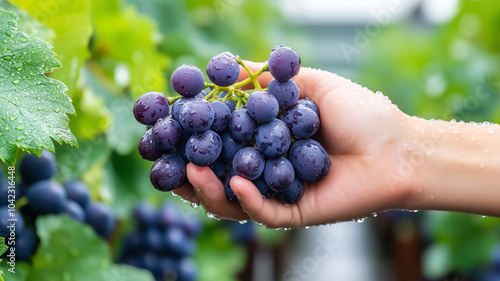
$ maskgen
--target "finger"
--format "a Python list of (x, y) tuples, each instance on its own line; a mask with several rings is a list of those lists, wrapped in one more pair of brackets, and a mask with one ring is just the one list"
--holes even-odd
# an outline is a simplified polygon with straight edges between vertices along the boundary
[(243, 209), (250, 217), (254, 221), (264, 224), (267, 228), (294, 227), (298, 227), (303, 225), (303, 220), (296, 205), (287, 206), (275, 199), (264, 199), (252, 182), (236, 175), (231, 180), (230, 184), (233, 191), (236, 194)]
[(191, 163), (187, 164), (187, 175), (196, 193), (201, 204), (205, 209), (208, 212), (219, 218), (224, 218), (236, 220), (248, 220), (249, 218), (247, 214), (241, 209), (240, 205), (230, 201), (227, 198), (222, 183), (217, 178), (210, 168), (206, 167), (199, 167)]
[(181, 197), (186, 200), (199, 205), (201, 203), (200, 202), (197, 195), (195, 191), (191, 185), (188, 184), (172, 191), (175, 194)]

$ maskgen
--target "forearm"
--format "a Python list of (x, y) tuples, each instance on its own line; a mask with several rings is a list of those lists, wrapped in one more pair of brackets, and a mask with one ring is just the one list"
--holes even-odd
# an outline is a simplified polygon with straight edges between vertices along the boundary
[(409, 161), (412, 166), (413, 172), (412, 176), (413, 182), (408, 209), (458, 211), (500, 217), (500, 125), (482, 125), (469, 123), (433, 121), (411, 118), (408, 123), (409, 133), (407, 146)]

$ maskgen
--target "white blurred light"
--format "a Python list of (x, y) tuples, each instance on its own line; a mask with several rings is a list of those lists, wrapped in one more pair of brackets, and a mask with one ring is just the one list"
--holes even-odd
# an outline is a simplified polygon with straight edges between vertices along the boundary
[(438, 0), (440, 1), (432, 0), (423, 0), (422, 5), (422, 11), (425, 18), (428, 22), (435, 24), (439, 24), (444, 23), (452, 19), (456, 14), (458, 10), (459, 0)]

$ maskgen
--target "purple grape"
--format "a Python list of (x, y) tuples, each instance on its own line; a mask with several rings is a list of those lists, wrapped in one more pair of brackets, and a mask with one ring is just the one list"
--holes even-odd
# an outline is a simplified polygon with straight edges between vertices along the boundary
[(165, 152), (165, 151), (161, 149), (158, 140), (153, 137), (152, 129), (149, 130), (145, 132), (145, 133), (139, 142), (138, 147), (138, 149), (139, 153), (143, 159), (151, 161), (155, 161), (162, 156)]
[(152, 129), (152, 134), (154, 139), (157, 140), (159, 147), (164, 150), (169, 150), (173, 148), (178, 143), (181, 138), (182, 130), (181, 126), (176, 120), (169, 116), (158, 120)]
[(303, 196), (304, 192), (304, 183), (300, 178), (296, 177), (295, 177), (292, 184), (291, 185), (287, 190), (278, 193), (277, 196), (284, 204), (294, 204), (300, 200)]
[(271, 158), (267, 160), (265, 165), (264, 172), (264, 178), (267, 184), (271, 189), (275, 191), (280, 192), (287, 190), (291, 185), (295, 176), (294, 168), (293, 167), (289, 160), (283, 157), (279, 157), (277, 158)]
[(181, 213), (180, 215), (179, 209), (174, 203), (170, 201), (165, 201), (161, 206), (158, 212), (158, 217), (160, 226), (164, 229), (167, 229), (173, 227), (179, 226), (183, 224)]
[(171, 111), (172, 118), (173, 118), (179, 122), (180, 120), (180, 111), (185, 102), (194, 98), (188, 98), (182, 97), (174, 102), (172, 106)]
[(180, 226), (174, 226), (166, 229), (162, 234), (162, 247), (164, 251), (168, 253), (173, 257), (180, 258), (192, 255), (194, 253), (196, 246), (193, 240), (189, 238)]
[(268, 85), (268, 92), (276, 98), (278, 102), (281, 109), (287, 109), (295, 105), (299, 100), (299, 89), (297, 85), (293, 80), (289, 80), (285, 82), (281, 82), (273, 78)]
[(200, 93), (203, 89), (204, 85), (204, 75), (200, 69), (192, 65), (183, 65), (174, 70), (171, 77), (171, 85), (175, 92), (176, 92), (184, 97), (193, 97)]
[(227, 163), (219, 157), (215, 162), (210, 165), (210, 168), (214, 173), (218, 179), (222, 182), (225, 182), (221, 179), (225, 179), (225, 175), (227, 170)]
[(139, 228), (144, 229), (157, 226), (158, 220), (158, 215), (156, 211), (151, 204), (147, 201), (141, 201), (141, 202), (137, 204), (134, 208), (133, 213), (133, 215), (139, 227)]
[[(0, 237), (9, 237), (12, 231), (18, 235), (24, 232), (24, 228), (25, 224), (22, 214), (18, 211), (12, 211), (8, 206), (0, 207)], [(13, 219), (15, 219), (15, 230), (11, 225)]]
[(291, 134), (289, 129), (283, 120), (275, 119), (272, 121), (267, 123), (263, 123), (258, 126), (255, 132), (255, 139), (257, 148), (266, 156), (271, 157), (277, 157), (283, 155), (287, 152), (290, 147), (291, 141)]
[(254, 180), (258, 178), (262, 173), (265, 165), (265, 161), (263, 156), (260, 151), (252, 147), (245, 147), (236, 153), (235, 157), (233, 158), (233, 162), (232, 166), (235, 173), (238, 175), (250, 180)]
[(178, 279), (176, 280), (183, 281), (194, 281), (198, 280), (198, 270), (196, 264), (196, 263), (193, 259), (189, 258), (185, 258), (179, 261), (178, 272)]
[(250, 116), (257, 121), (262, 122), (269, 122), (275, 119), (279, 111), (279, 107), (277, 99), (269, 93), (265, 91), (255, 91), (248, 97), (247, 104), (247, 111)]
[(202, 167), (207, 166), (215, 162), (219, 156), (221, 152), (222, 148), (222, 141), (219, 135), (211, 130), (201, 133), (196, 133), (191, 136), (186, 145), (186, 155), (189, 161), (198, 166)]
[(67, 200), (64, 206), (64, 208), (63, 212), (70, 216), (70, 217), (76, 221), (84, 223), (85, 219), (85, 212), (83, 208), (76, 202), (71, 200)]
[(313, 136), (318, 130), (320, 125), (320, 121), (318, 116), (311, 108), (304, 106), (298, 105), (289, 109), (283, 118), (283, 120), (287, 125), (289, 127), (292, 134), (293, 135), (298, 138), (307, 138)]
[(23, 158), (21, 162), (19, 171), (22, 178), (23, 182), (29, 185), (41, 180), (46, 180), (51, 178), (55, 175), (57, 171), (57, 167), (56, 160), (54, 154), (44, 149), (41, 153), (40, 157), (36, 156), (32, 154), (27, 154)]
[(231, 135), (235, 140), (240, 142), (243, 141), (249, 142), (253, 138), (255, 130), (257, 126), (257, 122), (248, 114), (246, 107), (242, 107), (232, 112), (229, 123), (228, 130)]
[(33, 229), (26, 229), (16, 237), (15, 250), (16, 260), (27, 261), (34, 255), (38, 241), (36, 233)]
[(30, 186), (27, 195), (28, 201), (28, 205), (31, 209), (40, 214), (56, 214), (62, 212), (66, 203), (67, 197), (64, 188), (59, 184), (50, 180), (43, 180), (35, 183)]
[(90, 201), (90, 197), (89, 190), (88, 186), (84, 183), (78, 180), (71, 180), (65, 183), (64, 182), (64, 186), (67, 196), (68, 199), (74, 201), (80, 205), (81, 207), (85, 207)]
[(231, 179), (234, 175), (234, 171), (232, 175), (227, 174), (224, 182), (223, 182), (225, 194), (228, 199), (233, 202), (240, 202), (231, 188), (230, 183)]
[(109, 238), (115, 226), (116, 221), (111, 209), (108, 205), (100, 202), (91, 202), (86, 206), (85, 211), (86, 217), (86, 221), (89, 225), (93, 227), (97, 234), (105, 239)]
[(208, 130), (214, 121), (214, 117), (215, 113), (213, 108), (211, 104), (207, 101), (203, 99), (199, 98), (194, 98), (185, 102), (180, 111), (179, 118), (180, 118), (179, 122), (183, 128), (191, 132), (204, 132)]
[(273, 48), (268, 60), (268, 64), (269, 70), (274, 78), (280, 81), (286, 81), (297, 75), (300, 69), (301, 60), (297, 52), (291, 48), (282, 45), (278, 45)]
[(252, 180), (253, 183), (257, 188), (265, 199), (274, 197), (277, 193), (277, 192), (270, 188), (267, 184), (264, 178), (264, 175), (261, 175), (260, 177), (253, 181)]
[(319, 109), (315, 102), (311, 100), (308, 98), (304, 99), (300, 99), (298, 102), (299, 105), (304, 106), (305, 106), (311, 109), (315, 112), (318, 117), (320, 117), (319, 110)]
[(235, 56), (229, 52), (224, 52), (213, 57), (209, 62), (207, 66), (206, 71), (208, 78), (215, 84), (219, 86), (229, 86), (235, 83), (239, 76), (240, 70), (239, 65)]
[(224, 103), (220, 101), (215, 101), (211, 103), (214, 110), (214, 120), (210, 128), (212, 130), (218, 132), (224, 131), (228, 126), (231, 113), (231, 112), (228, 106)]
[(304, 180), (313, 182), (314, 181), (319, 181), (326, 177), (330, 169), (331, 163), (327, 153), (318, 141), (310, 139), (302, 139), (296, 141), (291, 147), (289, 151), (288, 157), (295, 170), (297, 176)]
[(169, 113), (169, 106), (168, 101), (165, 96), (161, 93), (157, 92), (148, 92), (139, 97), (134, 104), (133, 108), (133, 112), (134, 116), (139, 123), (146, 125), (154, 125), (156, 121), (160, 118), (167, 116)]
[(185, 183), (186, 177), (186, 165), (183, 159), (179, 156), (175, 154), (171, 153), (163, 156), (158, 159), (153, 165), (150, 172), (150, 180), (152, 184), (157, 190), (162, 191), (171, 191), (180, 187)]
[(227, 162), (228, 162), (232, 161), (236, 153), (241, 149), (247, 145), (243, 142), (239, 142), (234, 139), (230, 134), (230, 133), (226, 131), (221, 136), (222, 144), (222, 148), (220, 156), (221, 159)]

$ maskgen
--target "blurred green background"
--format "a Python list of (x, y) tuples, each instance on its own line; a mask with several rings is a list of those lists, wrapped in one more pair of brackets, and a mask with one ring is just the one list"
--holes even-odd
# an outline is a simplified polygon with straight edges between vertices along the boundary
[[(63, 67), (51, 73), (50, 77), (64, 81), (78, 115), (71, 117), (70, 128), (79, 141), (79, 149), (64, 145), (57, 147), (58, 180), (62, 182), (74, 178), (80, 178), (91, 187), (93, 199), (108, 203), (123, 223), (122, 232), (127, 231), (131, 209), (139, 200), (146, 199), (157, 205), (164, 200), (173, 200), (187, 213), (202, 217), (206, 228), (200, 239), (196, 258), (200, 271), (200, 280), (236, 280), (239, 272), (248, 268), (249, 260), (255, 259), (255, 249), (231, 241), (230, 236), (218, 221), (206, 218), (202, 210), (195, 209), (168, 194), (158, 193), (149, 182), (150, 163), (141, 159), (136, 149), (145, 128), (136, 122), (131, 113), (132, 104), (138, 96), (148, 91), (159, 91), (171, 96), (169, 77), (173, 70), (181, 64), (193, 64), (202, 69), (213, 55), (227, 50), (248, 60), (265, 61), (274, 45), (281, 44), (293, 47), (301, 55), (303, 66), (320, 68), (339, 73), (374, 91), (382, 91), (407, 114), (436, 119), (500, 123), (500, 70), (499, 65), (500, 43), (500, 2), (492, 0), (469, 1), (450, 1), (448, 17), (433, 21), (428, 14), (430, 1), (409, 1), (413, 4), (403, 4), (399, 1), (376, 1), (378, 6), (349, 14), (333, 13), (325, 18), (325, 11), (301, 10), (301, 5), (307, 5), (306, 1), (222, 0), (9, 0), (1, 0), (0, 7), (18, 13), (20, 29), (29, 35), (41, 38), (52, 44)], [(367, 222), (383, 249), (378, 257), (387, 260), (384, 271), (395, 280), (441, 280), (445, 278), (460, 278), (452, 280), (479, 280), (492, 270), (492, 258), (500, 242), (500, 220), (462, 214), (422, 212), (399, 214), (381, 214)], [(280, 273), (286, 270), (286, 248), (295, 231), (273, 231), (258, 227), (257, 244), (276, 260), (272, 272), (274, 280), (282, 279)], [(414, 227), (410, 241), (417, 250), (407, 252), (417, 275), (412, 279), (401, 279), (402, 264), (394, 261), (397, 253), (406, 244), (386, 239), (398, 239), (396, 234)], [(324, 1), (332, 11), (343, 10), (344, 1)], [(393, 14), (389, 2), (407, 7)]]

